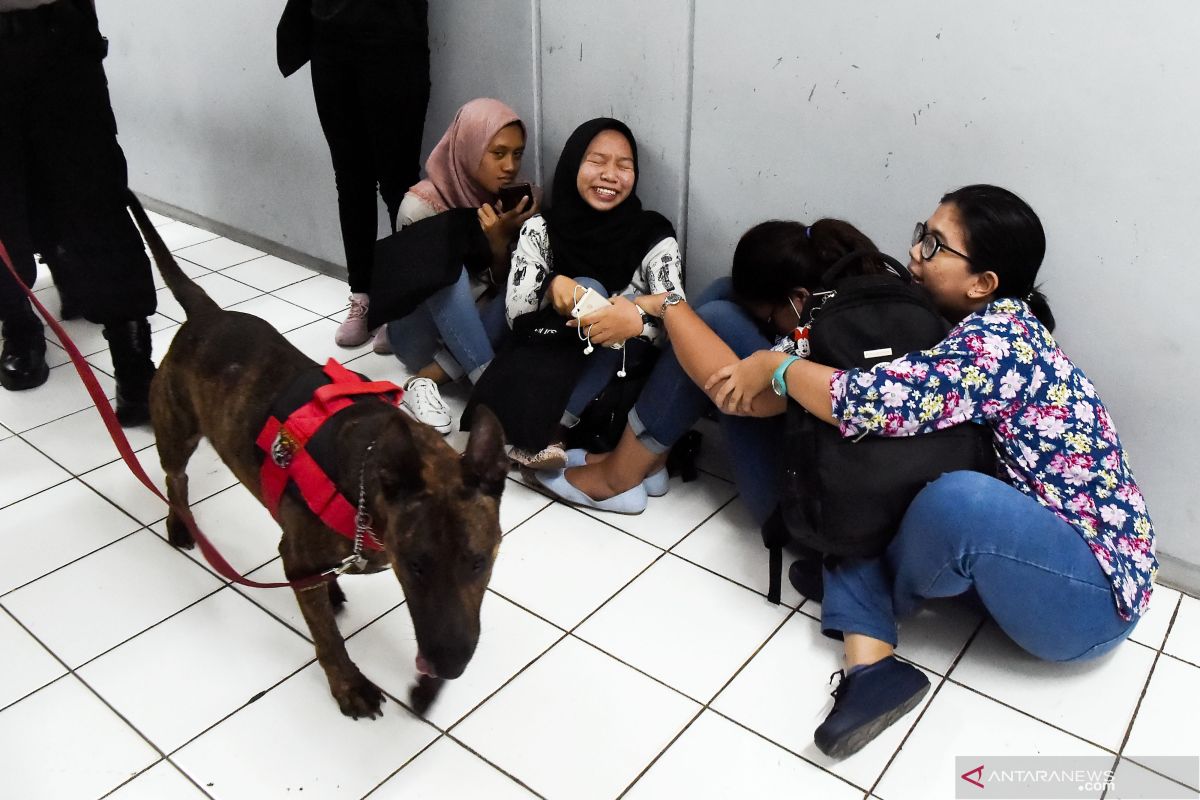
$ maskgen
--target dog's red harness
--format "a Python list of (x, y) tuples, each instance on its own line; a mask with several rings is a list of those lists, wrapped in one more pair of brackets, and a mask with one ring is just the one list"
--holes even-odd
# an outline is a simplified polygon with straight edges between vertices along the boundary
[[(322, 370), (332, 382), (318, 387), (308, 401), (292, 412), (282, 422), (275, 415), (269, 416), (255, 443), (265, 454), (260, 473), (263, 503), (277, 519), (280, 500), (289, 482), (294, 483), (308, 508), (331, 529), (351, 539), (355, 537), (356, 506), (339, 492), (334, 482), (308, 450), (306, 446), (323, 424), (338, 412), (351, 406), (356, 398), (372, 396), (393, 406), (398, 404), (405, 392), (399, 387), (387, 381), (368, 381), (330, 358)], [(365, 547), (374, 550), (381, 549), (371, 536), (366, 538)]]

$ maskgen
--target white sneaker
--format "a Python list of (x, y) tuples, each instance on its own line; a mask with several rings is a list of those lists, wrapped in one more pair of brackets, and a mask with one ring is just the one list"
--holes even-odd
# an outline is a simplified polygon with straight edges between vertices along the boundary
[(404, 385), (405, 393), (402, 400), (402, 406), (412, 418), (433, 428), (443, 435), (449, 434), (452, 427), (453, 419), (449, 409), (442, 399), (437, 385), (432, 379), (421, 377), (413, 377)]
[(368, 301), (365, 295), (352, 294), (349, 298), (350, 304), (346, 319), (339, 326), (335, 334), (335, 343), (341, 347), (356, 347), (365, 343), (370, 335), (367, 325), (367, 319)]

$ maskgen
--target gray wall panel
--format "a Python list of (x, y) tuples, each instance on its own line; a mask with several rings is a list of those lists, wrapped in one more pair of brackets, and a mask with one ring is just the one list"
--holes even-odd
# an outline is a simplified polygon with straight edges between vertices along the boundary
[[(112, 40), (106, 68), (134, 188), (154, 198), (336, 264), (344, 264), (330, 157), (316, 114), (308, 66), (284, 81), (275, 65), (275, 28), (283, 3), (247, 3), (219, 0), (201, 4), (150, 0), (127, 0), (100, 5), (101, 28)], [(528, 120), (535, 119), (531, 0), (435, 0), (430, 9), (432, 87), (422, 159), (439, 138), (459, 105), (476, 96), (495, 96), (509, 103)], [(531, 178), (539, 162), (535, 138), (525, 170)], [(380, 205), (380, 232), (386, 231), (386, 217)]]
[(111, 39), (111, 53), (105, 65), (134, 189), (204, 216), (322, 258), (343, 262), (334, 204), (332, 169), (315, 114), (307, 68), (284, 82), (274, 64), (274, 30), (279, 14), (276, 5), (217, 0), (201, 4), (144, 0), (100, 4), (101, 28)]
[(579, 123), (598, 116), (612, 116), (628, 123), (638, 140), (641, 172), (638, 193), (646, 207), (659, 211), (679, 225), (683, 215), (687, 101), (690, 8), (687, 0), (660, 0), (654, 3), (620, 0), (598, 4), (584, 0), (548, 0), (541, 4), (542, 21), (543, 161), (548, 185), (565, 139)]
[(688, 258), (693, 281), (725, 274), (738, 235), (755, 222), (771, 217), (842, 216), (857, 224), (887, 251), (903, 257), (914, 220), (927, 218), (943, 191), (971, 182), (998, 183), (1022, 194), (1041, 215), (1050, 245), (1042, 276), (1059, 321), (1059, 340), (1099, 388), (1118, 423), (1161, 535), (1160, 548), (1193, 563), (1200, 563), (1199, 512), (1189, 501), (1200, 434), (1179, 416), (1180, 403), (1200, 389), (1192, 364), (1200, 363), (1200, 323), (1190, 311), (1200, 300), (1200, 282), (1191, 275), (1193, 218), (1200, 203), (1199, 100), (1190, 86), (1200, 69), (1200, 56), (1190, 43), (1200, 24), (1200, 6), (1181, 1), (1152, 4), (1066, 2), (1050, 4), (1021, 0), (1000, 5), (961, 4), (938, 0), (905, 3), (760, 0), (738, 3), (697, 0)]
[(423, 154), (427, 155), (450, 123), (457, 108), (470, 99), (487, 96), (503, 100), (520, 114), (529, 133), (523, 171), (527, 179), (536, 180), (541, 157), (538, 146), (533, 59), (533, 1), (529, 0), (431, 0), (430, 5), (431, 99), (426, 121)]

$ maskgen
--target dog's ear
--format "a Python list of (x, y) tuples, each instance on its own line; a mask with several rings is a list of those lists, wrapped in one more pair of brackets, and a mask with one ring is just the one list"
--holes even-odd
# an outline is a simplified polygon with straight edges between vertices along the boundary
[(410, 431), (406, 422), (397, 416), (389, 421), (380, 433), (374, 445), (374, 454), (372, 459), (381, 490), (389, 497), (410, 495), (423, 489), (423, 480), (421, 476), (421, 460)]
[(485, 492), (498, 496), (502, 491), (508, 470), (508, 462), (505, 450), (505, 439), (501, 424), (495, 415), (485, 406), (480, 405), (474, 409), (469, 440), (462, 461), (463, 479), (465, 484), (478, 487)]

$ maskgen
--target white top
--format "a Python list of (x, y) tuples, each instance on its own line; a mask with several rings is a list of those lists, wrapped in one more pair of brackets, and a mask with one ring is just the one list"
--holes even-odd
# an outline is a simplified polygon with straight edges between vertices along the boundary
[(407, 192), (402, 199), (397, 216), (397, 227), (401, 228), (425, 218), (434, 216), (438, 213), (430, 203), (411, 192)]
[[(505, 300), (507, 317), (510, 328), (517, 317), (543, 308), (550, 303), (549, 292), (542, 293), (542, 287), (554, 267), (545, 218), (539, 214), (526, 221), (521, 229), (512, 259)], [(656, 244), (646, 253), (627, 286), (616, 294), (627, 296), (651, 295), (671, 291), (684, 294), (682, 276), (682, 259), (677, 239), (668, 236)], [(649, 317), (640, 335), (660, 347), (665, 343), (665, 333), (658, 318)]]

